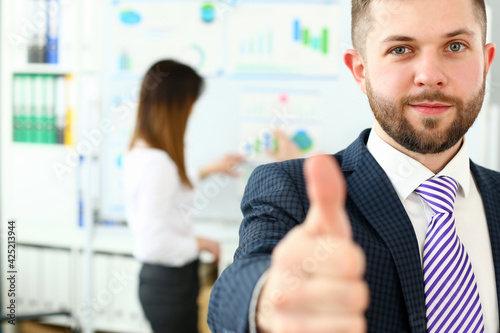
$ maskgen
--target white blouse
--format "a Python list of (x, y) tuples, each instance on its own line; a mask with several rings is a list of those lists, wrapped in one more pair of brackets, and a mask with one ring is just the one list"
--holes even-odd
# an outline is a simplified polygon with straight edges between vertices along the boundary
[(190, 216), (193, 210), (194, 191), (184, 186), (181, 182), (176, 165), (167, 153), (162, 150), (148, 147), (140, 141), (124, 156), (123, 163), (124, 169), (125, 209), (127, 221), (132, 232), (134, 257), (143, 263), (159, 264), (178, 267), (188, 264), (198, 257), (199, 251)]

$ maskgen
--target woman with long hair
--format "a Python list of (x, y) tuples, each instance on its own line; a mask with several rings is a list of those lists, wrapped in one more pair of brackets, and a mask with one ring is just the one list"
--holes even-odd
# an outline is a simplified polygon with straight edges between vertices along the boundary
[(172, 60), (164, 60), (158, 62), (151, 67), (143, 79), (135, 128), (129, 150), (124, 157), (124, 175), (126, 210), (127, 220), (132, 232), (134, 257), (143, 263), (140, 274), (139, 298), (145, 314), (155, 332), (190, 333), (198, 332), (198, 315), (197, 298), (199, 290), (198, 269), (198, 253), (204, 250), (212, 253), (218, 261), (219, 255), (219, 243), (208, 239), (194, 235), (191, 214), (194, 208), (193, 195), (196, 182), (214, 173), (233, 175), (233, 167), (242, 161), (242, 157), (238, 155), (228, 155), (193, 174), (189, 174), (186, 168), (184, 148), (184, 139), (187, 123), (194, 104), (202, 92), (204, 81), (192, 68)]

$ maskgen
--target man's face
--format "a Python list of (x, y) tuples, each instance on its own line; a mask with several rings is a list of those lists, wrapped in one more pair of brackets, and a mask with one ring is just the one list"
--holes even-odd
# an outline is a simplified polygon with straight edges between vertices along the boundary
[(397, 1), (374, 1), (371, 6), (371, 13), (374, 19), (374, 26), (367, 35), (364, 63), (364, 79), (361, 84), (367, 94), (376, 119), (384, 131), (400, 145), (411, 151), (424, 154), (442, 152), (454, 146), (463, 136), (474, 122), (481, 108), (484, 96), (485, 76), (494, 54), (494, 45), (493, 52), (486, 52), (481, 39), (482, 34), (481, 27), (475, 15), (472, 0), (401, 0)]

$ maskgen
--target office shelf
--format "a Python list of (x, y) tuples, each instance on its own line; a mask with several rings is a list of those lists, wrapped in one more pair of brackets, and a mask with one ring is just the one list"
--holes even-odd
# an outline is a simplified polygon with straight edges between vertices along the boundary
[(17, 67), (12, 70), (13, 74), (39, 74), (62, 75), (66, 75), (74, 73), (74, 69), (65, 67), (61, 67), (60, 65), (54, 64), (27, 64), (21, 67)]

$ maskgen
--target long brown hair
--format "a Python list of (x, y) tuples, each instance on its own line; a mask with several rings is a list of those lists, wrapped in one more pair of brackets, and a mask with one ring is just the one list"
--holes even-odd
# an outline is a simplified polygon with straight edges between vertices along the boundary
[(189, 116), (193, 105), (202, 92), (204, 80), (190, 67), (172, 60), (162, 60), (151, 66), (144, 78), (142, 84), (136, 124), (130, 146), (130, 150), (139, 138), (144, 140), (150, 147), (160, 149), (166, 152), (175, 163), (182, 183), (188, 186), (193, 187), (186, 174), (184, 151), (184, 137)]

